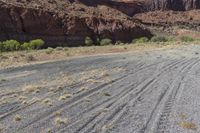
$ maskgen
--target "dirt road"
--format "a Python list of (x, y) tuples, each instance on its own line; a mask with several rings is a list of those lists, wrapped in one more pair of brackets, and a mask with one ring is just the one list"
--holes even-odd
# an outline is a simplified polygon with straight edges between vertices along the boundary
[(200, 133), (200, 87), (200, 46), (194, 45), (189, 45), (176, 48), (167, 48), (153, 51), (138, 53), (128, 53), (87, 57), (69, 60), (34, 65), (0, 70), (0, 132), (5, 133), (99, 133), (192, 133)]

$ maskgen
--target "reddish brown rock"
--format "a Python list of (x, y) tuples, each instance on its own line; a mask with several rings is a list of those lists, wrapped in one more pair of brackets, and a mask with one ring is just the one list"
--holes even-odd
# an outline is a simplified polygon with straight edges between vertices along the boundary
[[(106, 7), (102, 7), (98, 10), (106, 11), (103, 9), (106, 9), (107, 15), (103, 15), (103, 13), (99, 12), (92, 8), (87, 9), (87, 7), (79, 5), (79, 6), (73, 4), (61, 5), (67, 8), (64, 10), (56, 7), (48, 8), (52, 4), (42, 3), (40, 5), (34, 6), (36, 3), (29, 4), (17, 3), (18, 2), (9, 3), (12, 1), (5, 3), (0, 1), (0, 19), (1, 23), (0, 28), (0, 33), (1, 39), (15, 39), (19, 40), (24, 41), (36, 38), (41, 38), (48, 42), (48, 47), (51, 44), (63, 44), (71, 46), (75, 46), (83, 44), (86, 36), (88, 36), (94, 39), (99, 38), (110, 38), (114, 41), (119, 41), (130, 42), (133, 38), (138, 37), (145, 36), (150, 37), (151, 35), (150, 31), (145, 28), (140, 24), (136, 21), (129, 18), (116, 11), (112, 15), (108, 12), (113, 9), (107, 9)], [(44, 7), (42, 8), (42, 4)]]
[(134, 14), (143, 12), (159, 10), (167, 10), (182, 11), (186, 11), (194, 9), (200, 9), (200, 1), (198, 0), (93, 0), (91, 3), (91, 0), (75, 0), (73, 1), (78, 1), (88, 5), (91, 5), (95, 6), (99, 4), (102, 5), (106, 5), (121, 11), (121, 12), (125, 13), (130, 16), (133, 16)]

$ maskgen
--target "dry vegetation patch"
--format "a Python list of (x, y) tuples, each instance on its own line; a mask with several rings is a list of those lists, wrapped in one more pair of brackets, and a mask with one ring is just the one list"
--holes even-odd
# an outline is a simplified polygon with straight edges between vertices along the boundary
[(180, 122), (179, 125), (180, 126), (185, 129), (193, 130), (197, 130), (197, 125), (194, 123), (193, 122), (183, 121), (184, 122)]
[(132, 45), (125, 44), (121, 45), (99, 46), (84, 47), (70, 48), (63, 48), (59, 50), (53, 49), (52, 48), (48, 49), (40, 50), (22, 51), (6, 52), (0, 53), (0, 69), (11, 67), (21, 66), (27, 64), (43, 63), (44, 62), (58, 60), (69, 59), (73, 57), (87, 56), (92, 55), (102, 54), (115, 53), (131, 51), (135, 51), (139, 52), (143, 51), (157, 48), (164, 47), (164, 45), (139, 45)]

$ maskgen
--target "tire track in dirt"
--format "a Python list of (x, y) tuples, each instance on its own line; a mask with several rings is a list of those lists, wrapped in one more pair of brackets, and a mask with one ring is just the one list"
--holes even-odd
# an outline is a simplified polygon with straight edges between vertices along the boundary
[[(150, 89), (151, 86), (152, 85), (157, 81), (160, 80), (155, 78), (155, 82), (152, 82), (151, 85), (148, 86), (144, 87), (144, 91), (143, 89), (142, 92), (136, 97), (132, 99), (131, 98), (129, 102), (128, 100), (126, 106), (124, 106), (117, 108), (121, 111), (118, 111), (118, 114), (114, 114), (116, 115), (112, 117), (107, 119), (108, 121), (112, 121), (110, 122), (106, 122), (104, 125), (104, 126), (109, 125), (114, 125), (114, 123), (115, 123), (122, 117), (126, 110), (126, 107), (129, 105), (133, 106), (140, 97), (149, 89)], [(161, 71), (157, 76), (158, 79), (160, 77), (158, 76), (162, 76), (160, 75), (166, 72), (164, 69), (162, 73)], [(107, 132), (107, 129), (105, 128), (104, 127), (102, 132), (105, 133)]]
[[(192, 67), (196, 65), (196, 64), (200, 61), (195, 59), (194, 61), (190, 61), (188, 66), (183, 67), (183, 68), (180, 73), (181, 73), (181, 76), (177, 77), (169, 87), (161, 94), (159, 99), (151, 113), (150, 117), (147, 122), (145, 127), (139, 132), (143, 133), (160, 133), (169, 132), (166, 130), (168, 130), (167, 128), (169, 125), (168, 117), (170, 116), (171, 110), (176, 99), (176, 96), (182, 83), (181, 83), (185, 76)], [(191, 62), (193, 63), (190, 63)]]
[[(126, 75), (121, 77), (117, 79), (115, 79), (115, 80), (101, 85), (95, 88), (94, 88), (88, 92), (77, 96), (78, 97), (75, 97), (69, 101), (58, 106), (49, 111), (45, 112), (45, 114), (43, 114), (40, 116), (39, 116), (33, 120), (31, 120), (33, 121), (23, 126), (18, 129), (19, 131), (39, 121), (47, 117), (54, 112), (61, 109), (61, 108), (68, 107), (77, 102), (81, 101), (81, 97), (82, 98), (86, 96), (93, 95), (93, 93), (99, 90), (105, 89), (103, 88), (106, 86), (112, 84), (116, 82), (119, 82), (128, 76)], [(145, 68), (140, 68), (140, 69), (135, 71), (131, 73), (129, 73), (129, 75), (132, 74), (134, 74), (141, 71), (142, 69), (146, 69), (153, 66), (158, 65), (157, 63), (152, 63), (154, 64), (151, 64), (147, 66), (143, 67)]]
[[(120, 111), (120, 109), (117, 109), (117, 111), (116, 112), (119, 112)], [(124, 104), (121, 107), (118, 107), (121, 108), (122, 107), (122, 108), (124, 108)], [(171, 67), (173, 67), (173, 65), (176, 65), (177, 63), (173, 64)], [(129, 92), (130, 93), (130, 90), (127, 91), (127, 94)], [(149, 84), (154, 81), (150, 81), (150, 83)], [(166, 68), (167, 66), (163, 67)], [(148, 83), (147, 83), (147, 86), (148, 86)], [(81, 130), (78, 130), (77, 132)], [(115, 112), (114, 114), (116, 114)], [(94, 118), (92, 118), (93, 120)], [(91, 121), (90, 119), (89, 121)], [(89, 124), (90, 122), (88, 122)], [(83, 127), (85, 127), (85, 125)], [(145, 86), (145, 87), (147, 87)], [(170, 68), (170, 67), (169, 67)], [(154, 79), (153, 79), (154, 80)], [(122, 94), (123, 94), (123, 93)], [(97, 117), (97, 116), (96, 117)], [(87, 132), (87, 131), (86, 132)]]

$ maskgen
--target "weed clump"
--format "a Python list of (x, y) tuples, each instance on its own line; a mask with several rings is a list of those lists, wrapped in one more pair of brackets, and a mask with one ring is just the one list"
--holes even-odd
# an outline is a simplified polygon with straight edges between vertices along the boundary
[(155, 36), (151, 38), (151, 41), (154, 42), (167, 42), (168, 40), (168, 38), (164, 36)]
[(100, 45), (103, 46), (104, 46), (112, 44), (112, 40), (108, 38), (107, 38), (100, 40)]
[(93, 41), (90, 37), (86, 37), (85, 40), (85, 45), (87, 46), (91, 46), (95, 43)]
[(194, 38), (187, 36), (183, 36), (179, 39), (183, 42), (194, 42), (196, 40)]
[(143, 37), (139, 38), (133, 39), (132, 43), (135, 43), (133, 44), (138, 43), (144, 43), (149, 42), (149, 39), (146, 37)]
[(16, 115), (14, 118), (14, 121), (18, 122), (16, 121), (21, 121), (21, 119), (22, 119), (20, 115)]
[(56, 117), (55, 120), (55, 124), (58, 125), (66, 124), (67, 123), (67, 119), (63, 119), (59, 117)]
[(183, 128), (191, 130), (197, 130), (197, 128), (196, 124), (195, 124), (191, 122), (187, 122), (185, 121), (178, 124)]

